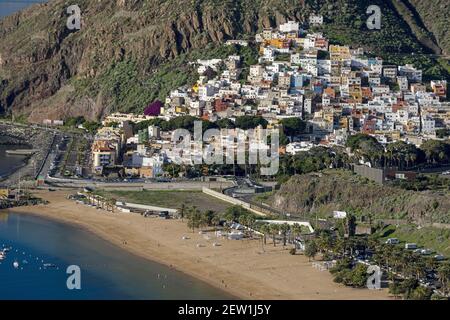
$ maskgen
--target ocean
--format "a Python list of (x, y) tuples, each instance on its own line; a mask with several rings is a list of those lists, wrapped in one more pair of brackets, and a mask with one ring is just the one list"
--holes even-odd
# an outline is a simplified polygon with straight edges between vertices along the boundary
[(11, 145), (0, 145), (0, 177), (2, 177), (10, 174), (23, 165), (26, 158), (25, 156), (15, 155), (7, 155), (5, 150), (22, 149), (29, 149), (29, 146)]
[(12, 14), (24, 8), (33, 4), (40, 3), (44, 3), (48, 1), (46, 0), (0, 0), (0, 19), (4, 17)]
[[(191, 299), (231, 299), (230, 295), (203, 282), (163, 265), (146, 260), (117, 247), (85, 230), (74, 226), (45, 219), (32, 215), (21, 215), (2, 211), (0, 215), (0, 248), (9, 248), (5, 259), (0, 260), (0, 300), (21, 299), (54, 299), (61, 300), (84, 299), (148, 299), (152, 300)], [(81, 289), (68, 290), (67, 281), (72, 274), (66, 273), (68, 267), (74, 265), (80, 268), (79, 282)]]

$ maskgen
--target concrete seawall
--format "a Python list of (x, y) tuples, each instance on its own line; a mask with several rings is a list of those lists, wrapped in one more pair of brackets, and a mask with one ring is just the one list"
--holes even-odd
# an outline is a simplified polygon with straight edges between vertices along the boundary
[(6, 150), (6, 154), (13, 155), (22, 155), (26, 156), (31, 155), (37, 152), (38, 152), (38, 150), (30, 149), (18, 149), (16, 150)]
[(239, 205), (248, 210), (258, 215), (262, 216), (266, 216), (266, 214), (260, 211), (253, 209), (250, 204), (241, 200), (237, 199), (234, 198), (221, 193), (210, 189), (203, 186), (202, 191), (202, 192), (211, 196), (217, 198), (226, 202), (231, 203), (235, 205)]

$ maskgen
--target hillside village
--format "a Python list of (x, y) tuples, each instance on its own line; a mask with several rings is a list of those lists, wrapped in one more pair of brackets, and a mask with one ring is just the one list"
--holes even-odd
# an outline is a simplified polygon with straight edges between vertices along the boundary
[[(291, 141), (279, 150), (283, 153), (293, 154), (307, 150), (316, 145), (328, 146), (345, 144), (347, 137), (358, 132), (374, 136), (380, 143), (385, 144), (400, 140), (420, 146), (423, 141), (436, 137), (436, 132), (448, 128), (450, 124), (450, 104), (447, 99), (447, 80), (435, 79), (428, 83), (423, 82), (422, 72), (411, 65), (398, 66), (385, 64), (381, 58), (372, 56), (361, 49), (331, 44), (321, 33), (311, 33), (301, 28), (298, 22), (290, 21), (274, 29), (265, 29), (254, 38), (259, 48), (258, 63), (245, 68), (241, 56), (232, 55), (224, 59), (196, 60), (198, 80), (193, 86), (185, 86), (172, 90), (164, 102), (157, 101), (146, 108), (145, 115), (123, 114), (117, 113), (107, 116), (103, 121), (104, 127), (98, 131), (92, 147), (93, 169), (100, 174), (104, 167), (123, 163), (127, 174), (143, 177), (155, 177), (162, 174), (162, 165), (175, 157), (171, 140), (171, 130), (165, 132), (154, 119), (168, 120), (189, 116), (215, 123), (225, 131), (240, 116), (262, 117), (268, 128), (279, 128), (284, 118), (299, 118), (307, 123), (301, 134), (289, 137)], [(250, 46), (249, 41), (239, 40), (230, 40), (225, 45)], [(323, 18), (314, 15), (310, 17), (310, 25), (323, 23)], [(133, 123), (144, 123), (154, 123), (135, 132)], [(235, 130), (227, 130), (223, 135), (236, 135)], [(124, 148), (134, 144), (136, 148)]]
[[(329, 270), (334, 282), (356, 288), (380, 289), (389, 286), (390, 294), (408, 299), (448, 299), (450, 269), (448, 263), (450, 166), (450, 104), (447, 79), (427, 79), (426, 73), (412, 65), (394, 65), (364, 50), (333, 43), (313, 27), (324, 24), (324, 16), (311, 14), (308, 29), (296, 21), (288, 21), (275, 28), (265, 28), (252, 39), (227, 40), (222, 47), (240, 49), (224, 58), (197, 59), (188, 64), (195, 72), (192, 83), (172, 89), (165, 99), (151, 101), (142, 114), (114, 113), (103, 115), (101, 123), (86, 121), (83, 116), (61, 120), (44, 120), (43, 126), (30, 125), (44, 132), (49, 140), (41, 155), (39, 169), (31, 171), (37, 187), (47, 186), (48, 208), (56, 203), (55, 212), (60, 216), (62, 207), (78, 206), (74, 211), (92, 213), (92, 217), (124, 219), (129, 227), (133, 218), (138, 218), (137, 225), (145, 227), (145, 236), (155, 235), (146, 228), (151, 223), (187, 223), (190, 236), (175, 234), (184, 249), (196, 240), (194, 257), (199, 265), (204, 240), (219, 251), (244, 239), (262, 248), (257, 254), (266, 258), (277, 249), (295, 258), (300, 253), (314, 262), (310, 265), (321, 271)], [(251, 150), (277, 156), (277, 171), (268, 177), (258, 171), (264, 165), (261, 160), (251, 163)], [(0, 197), (9, 205), (13, 198), (21, 200), (21, 171), (17, 190), (8, 185), (0, 189)], [(233, 162), (207, 163), (204, 155), (222, 150), (222, 157), (232, 154)], [(368, 267), (378, 266), (379, 283), (373, 288), (368, 281)], [(126, 234), (121, 244), (127, 246), (131, 232), (117, 224)], [(180, 134), (180, 129), (195, 138), (187, 141)], [(76, 190), (76, 194), (64, 194), (59, 187)], [(167, 242), (154, 241), (159, 252)], [(266, 128), (278, 133), (268, 137)], [(243, 154), (244, 164), (239, 162), (239, 154)], [(205, 133), (209, 129), (214, 129), (214, 135)], [(274, 138), (279, 140), (273, 152)], [(4, 249), (0, 258), (7, 258)], [(32, 199), (37, 205), (42, 199)]]

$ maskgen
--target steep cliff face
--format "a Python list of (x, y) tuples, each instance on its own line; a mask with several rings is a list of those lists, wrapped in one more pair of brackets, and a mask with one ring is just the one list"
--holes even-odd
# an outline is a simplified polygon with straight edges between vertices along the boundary
[[(363, 27), (368, 2), (364, 0), (342, 0), (338, 2), (330, 0), (112, 0), (77, 0), (82, 16), (81, 30), (71, 31), (66, 28), (67, 14), (66, 9), (74, 1), (62, 0), (53, 0), (45, 4), (35, 5), (0, 21), (0, 114), (22, 114), (32, 121), (39, 121), (45, 118), (62, 118), (81, 115), (94, 119), (112, 110), (127, 110), (143, 108), (160, 88), (157, 84), (152, 87), (154, 76), (163, 66), (166, 70), (172, 67), (166, 63), (195, 50), (200, 53), (228, 39), (250, 36), (264, 27), (275, 26), (290, 19), (305, 21), (311, 12), (320, 12), (326, 16), (327, 22), (334, 23), (338, 32), (330, 32), (337, 40), (342, 39), (341, 32), (346, 34), (346, 42), (376, 49), (380, 48), (380, 43), (388, 47), (386, 51), (399, 50), (413, 51), (417, 49), (412, 38), (404, 32), (404, 24), (392, 19), (386, 22), (386, 27), (379, 33), (359, 33)], [(383, 0), (373, 0), (372, 2), (383, 6)], [(392, 13), (391, 8), (385, 7), (383, 12)], [(393, 41), (382, 41), (388, 35)], [(179, 83), (169, 79), (168, 83)], [(123, 87), (125, 81), (129, 86)]]
[[(98, 77), (114, 64), (124, 60), (131, 59), (136, 62), (139, 73), (144, 75), (151, 72), (159, 64), (191, 49), (202, 48), (209, 43), (220, 43), (227, 39), (231, 39), (240, 34), (252, 34), (259, 28), (273, 25), (283, 22), (288, 18), (302, 19), (300, 14), (301, 6), (298, 1), (212, 1), (172, 0), (166, 1), (152, 0), (144, 1), (134, 0), (76, 1), (82, 10), (82, 23), (81, 30), (74, 32), (66, 28), (67, 15), (66, 8), (73, 2), (56, 0), (42, 5), (37, 5), (0, 21), (0, 112), (10, 109), (15, 113), (25, 113), (33, 120), (39, 120), (44, 117), (61, 117), (80, 114), (93, 118), (98, 117), (108, 107), (109, 97), (100, 92), (95, 96), (73, 96), (76, 90), (69, 80), (94, 79)], [(286, 11), (277, 11), (280, 4)]]

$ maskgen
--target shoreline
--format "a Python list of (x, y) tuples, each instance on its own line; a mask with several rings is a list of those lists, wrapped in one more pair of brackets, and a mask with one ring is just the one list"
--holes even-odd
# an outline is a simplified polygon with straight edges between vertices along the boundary
[[(30, 165), (30, 161), (32, 157), (32, 155), (23, 156), (23, 159), (20, 160), (20, 164), (16, 167), (10, 169), (9, 171), (2, 175), (0, 173), (0, 183), (6, 181), (12, 176), (16, 174), (21, 170)], [(10, 146), (24, 146), (32, 148), (31, 147), (31, 146), (27, 144), (1, 144), (0, 142), (0, 149), (1, 147)], [(7, 156), (6, 153), (6, 148), (5, 151), (5, 157)]]
[[(19, 167), (9, 171), (6, 175), (0, 177), (0, 183), (3, 184), (13, 185), (18, 183), (19, 177), (24, 180), (29, 177), (35, 178), (36, 170), (44, 160), (44, 156), (51, 145), (54, 136), (49, 132), (36, 128), (19, 126), (13, 123), (7, 123), (0, 121), (0, 131), (4, 136), (3, 142), (0, 146), (24, 146), (27, 148), (38, 150), (38, 151), (31, 155), (25, 157)], [(33, 164), (33, 160), (36, 164), (34, 168)]]
[[(161, 260), (161, 261), (156, 257), (149, 258), (147, 255), (135, 251), (129, 248), (120, 245), (120, 243), (117, 243), (109, 237), (102, 234), (95, 229), (83, 224), (72, 221), (67, 220), (63, 218), (53, 216), (45, 215), (31, 211), (25, 210), (27, 208), (32, 208), (35, 206), (22, 206), (24, 207), (19, 207), (4, 209), (0, 209), (0, 214), (2, 211), (7, 213), (9, 211), (15, 214), (24, 215), (29, 215), (37, 217), (42, 219), (51, 221), (71, 226), (72, 227), (89, 233), (129, 253), (145, 260), (153, 263), (157, 263), (163, 266), (191, 277), (208, 285), (215, 288), (220, 290), (233, 299), (244, 299), (232, 294), (226, 290), (222, 287), (214, 285), (207, 281), (196, 275), (190, 274), (176, 267)], [(19, 208), (24, 210), (14, 210)]]
[[(247, 240), (237, 241), (221, 239), (205, 239), (205, 236), (188, 230), (186, 223), (179, 220), (166, 220), (155, 218), (144, 218), (135, 214), (111, 213), (85, 206), (66, 199), (67, 191), (50, 192), (46, 191), (37, 191), (36, 195), (51, 202), (47, 205), (41, 205), (8, 209), (12, 213), (36, 215), (84, 229), (109, 242), (135, 255), (166, 266), (202, 281), (238, 299), (264, 299), (268, 300), (285, 299), (323, 299), (327, 300), (390, 299), (386, 290), (376, 291), (365, 289), (353, 289), (334, 283), (328, 271), (322, 272), (312, 267), (307, 258), (300, 255), (292, 256), (280, 246), (274, 247), (269, 243), (262, 249), (260, 240)], [(222, 244), (216, 247), (212, 245), (214, 241)], [(183, 241), (182, 237), (190, 237)], [(292, 277), (297, 271), (297, 277)]]

